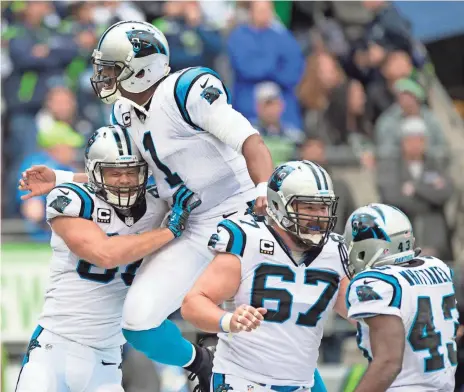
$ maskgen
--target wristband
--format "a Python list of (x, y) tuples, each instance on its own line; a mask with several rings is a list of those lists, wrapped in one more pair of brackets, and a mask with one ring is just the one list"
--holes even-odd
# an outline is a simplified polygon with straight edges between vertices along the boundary
[(55, 186), (62, 184), (62, 183), (73, 182), (74, 174), (74, 173), (70, 171), (58, 170), (53, 170), (55, 174), (56, 179), (55, 184)]
[(256, 186), (257, 193), (257, 197), (267, 197), (267, 182), (262, 182), (257, 185)]
[(222, 332), (229, 333), (231, 329), (231, 321), (233, 314), (234, 313), (227, 312), (225, 313), (224, 313), (219, 322), (219, 326)]

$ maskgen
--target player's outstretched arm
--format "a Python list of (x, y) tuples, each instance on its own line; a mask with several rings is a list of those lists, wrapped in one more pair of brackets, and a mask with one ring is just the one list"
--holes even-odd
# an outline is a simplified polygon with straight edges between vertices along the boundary
[(195, 199), (195, 194), (182, 184), (173, 195), (173, 203), (166, 222), (166, 227), (135, 235), (108, 236), (93, 220), (72, 216), (57, 216), (50, 219), (50, 223), (55, 233), (63, 239), (71, 251), (83, 259), (103, 268), (113, 268), (118, 265), (131, 263), (141, 259), (157, 250), (175, 238), (180, 236), (185, 229), (187, 220), (194, 209), (201, 205), (201, 200)]
[(184, 299), (181, 310), (182, 315), (184, 319), (190, 322), (196, 327), (206, 332), (214, 333), (221, 332), (231, 332), (250, 331), (257, 328), (262, 320), (267, 310), (263, 308), (256, 309), (248, 305), (239, 306), (234, 313), (228, 313), (221, 309), (218, 305), (233, 297), (239, 288), (241, 279), (241, 262), (234, 254), (222, 253), (216, 256), (197, 281), (194, 286)]
[(259, 133), (248, 137), (243, 144), (242, 153), (246, 161), (248, 170), (251, 178), (257, 186), (258, 194), (255, 204), (255, 212), (259, 215), (266, 215), (267, 199), (267, 183), (274, 169), (271, 154)]
[(108, 237), (95, 222), (86, 219), (74, 217), (63, 216), (54, 218), (50, 221), (53, 231), (61, 237), (72, 252), (81, 258), (90, 262), (102, 268), (108, 269), (113, 268), (119, 265), (131, 263), (141, 259), (157, 250), (175, 238), (173, 232), (167, 228), (156, 229), (142, 234), (114, 236)]
[(75, 182), (84, 183), (88, 181), (87, 173), (73, 173), (69, 171), (53, 170), (45, 165), (35, 165), (23, 172), (22, 177), (19, 181), (18, 189), (22, 191), (26, 191), (30, 192), (20, 197), (23, 200), (27, 200), (33, 197), (48, 194), (55, 186), (65, 182)]
[(405, 332), (403, 323), (400, 317), (392, 315), (377, 315), (363, 320), (369, 325), (370, 342), (372, 350), (373, 358), (360, 382), (354, 392), (385, 392), (390, 386), (401, 371), (405, 344)]

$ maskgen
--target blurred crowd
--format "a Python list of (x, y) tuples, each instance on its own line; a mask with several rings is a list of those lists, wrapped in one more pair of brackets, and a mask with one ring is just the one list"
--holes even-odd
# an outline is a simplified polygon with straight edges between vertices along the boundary
[[(425, 254), (452, 261), (451, 231), (443, 209), (455, 190), (447, 171), (450, 161), (449, 149), (441, 126), (429, 104), (429, 85), (433, 68), (423, 46), (413, 39), (410, 25), (390, 2), (378, 1), (361, 2), (183, 1), (132, 2), (122, 1), (29, 1), (3, 1), (1, 53), (3, 150), (2, 159), (2, 212), (5, 218), (23, 218), (31, 240), (47, 242), (51, 233), (45, 221), (44, 198), (21, 202), (17, 181), (22, 171), (33, 164), (44, 164), (60, 170), (83, 170), (83, 147), (87, 138), (95, 129), (108, 123), (111, 107), (101, 104), (93, 92), (89, 79), (92, 73), (90, 57), (102, 32), (113, 23), (122, 20), (143, 20), (156, 26), (168, 37), (172, 71), (199, 65), (215, 69), (230, 87), (234, 107), (249, 119), (260, 132), (271, 151), (275, 164), (295, 158), (316, 161), (328, 169), (351, 166), (372, 172), (381, 202), (395, 205), (405, 212), (413, 222), (416, 239)], [(349, 184), (342, 178), (334, 178), (334, 186), (340, 201), (336, 231), (342, 234), (347, 217), (358, 206), (352, 191), (354, 184)], [(327, 362), (339, 362), (340, 349), (323, 353)]]

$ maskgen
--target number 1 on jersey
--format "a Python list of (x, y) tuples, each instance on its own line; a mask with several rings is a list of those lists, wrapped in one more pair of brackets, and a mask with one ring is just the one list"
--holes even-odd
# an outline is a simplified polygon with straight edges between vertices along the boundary
[(165, 179), (172, 189), (173, 188), (183, 183), (182, 179), (181, 179), (177, 173), (172, 173), (168, 167), (159, 160), (153, 140), (150, 132), (148, 131), (144, 133), (143, 141), (143, 145), (146, 151), (150, 153), (151, 157), (158, 169), (162, 171), (166, 175)]

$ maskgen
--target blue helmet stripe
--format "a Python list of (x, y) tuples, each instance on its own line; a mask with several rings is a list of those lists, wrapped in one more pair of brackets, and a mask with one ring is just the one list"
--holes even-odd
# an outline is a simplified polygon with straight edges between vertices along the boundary
[(325, 188), (325, 190), (329, 190), (327, 178), (325, 170), (318, 164), (314, 162), (312, 162), (319, 170), (322, 176), (324, 182)]
[(308, 161), (304, 161), (304, 162), (311, 170), (315, 178), (318, 189), (318, 190), (322, 190), (320, 178), (319, 177), (315, 167)]

